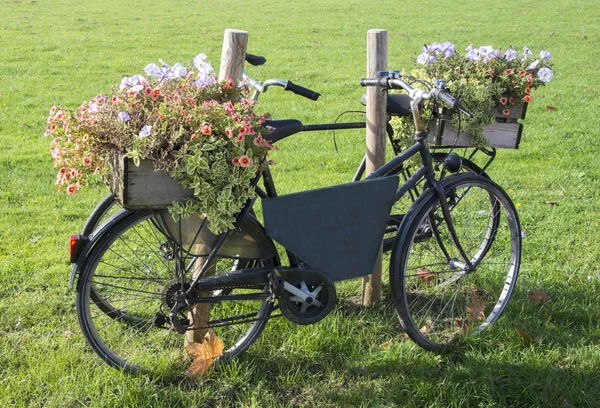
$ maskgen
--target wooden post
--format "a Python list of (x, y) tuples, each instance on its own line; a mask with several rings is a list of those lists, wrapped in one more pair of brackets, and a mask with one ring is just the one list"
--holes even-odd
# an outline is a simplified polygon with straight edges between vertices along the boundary
[(219, 81), (229, 78), (233, 79), (236, 86), (238, 82), (242, 80), (248, 37), (248, 33), (244, 31), (232, 29), (225, 29), (219, 74)]
[[(387, 93), (376, 87), (367, 87), (366, 119), (367, 123), (366, 138), (367, 157), (366, 166), (366, 175), (370, 174), (385, 163), (386, 133), (386, 115)], [(376, 77), (378, 71), (387, 71), (388, 46), (388, 35), (387, 30), (377, 29), (370, 29), (367, 34), (367, 77), (372, 78)], [(381, 299), (382, 275), (382, 248), (380, 248), (378, 257), (372, 274), (363, 278), (362, 305), (370, 306)]]
[[(234, 86), (237, 86), (238, 82), (242, 80), (247, 46), (248, 33), (244, 31), (232, 29), (226, 29), (224, 36), (219, 74), (219, 81), (231, 78), (234, 82)], [(190, 321), (197, 327), (202, 327), (210, 318), (211, 303), (194, 305), (189, 315)], [(208, 330), (200, 329), (196, 329), (187, 332), (185, 336), (185, 344), (196, 343), (201, 343), (207, 338)], [(196, 277), (198, 273), (202, 268), (205, 262), (205, 258), (199, 257), (196, 261), (192, 279)], [(205, 276), (210, 276), (215, 274), (216, 268), (216, 264), (208, 266)], [(208, 296), (208, 293), (201, 293), (200, 296)]]

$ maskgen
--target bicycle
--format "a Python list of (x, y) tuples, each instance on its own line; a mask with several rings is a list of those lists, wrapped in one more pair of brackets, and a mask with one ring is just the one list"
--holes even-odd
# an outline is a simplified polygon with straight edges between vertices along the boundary
[[(265, 228), (250, 212), (253, 202), (249, 201), (236, 217), (236, 230), (215, 237), (205, 229), (206, 219), (199, 217), (175, 223), (165, 211), (119, 211), (99, 228), (83, 250), (76, 254), (81, 269), (77, 285), (77, 313), (85, 338), (97, 354), (108, 364), (133, 373), (149, 371), (159, 375), (182, 372), (187, 361), (183, 353), (184, 335), (194, 332), (216, 335), (226, 346), (216, 360), (223, 362), (245, 350), (257, 339), (274, 310), (278, 308), (283, 316), (298, 324), (312, 324), (326, 317), (334, 307), (336, 298), (334, 282), (368, 274), (381, 244), (393, 204), (425, 179), (423, 191), (402, 219), (393, 245), (390, 279), (394, 301), (403, 326), (410, 337), (423, 347), (436, 350), (444, 348), (467, 334), (477, 334), (500, 317), (514, 289), (520, 264), (521, 240), (519, 221), (514, 206), (504, 191), (492, 181), (471, 172), (451, 176), (440, 182), (436, 178), (418, 109), (412, 109), (417, 129), (414, 144), (364, 180), (318, 190), (278, 197), (266, 163), (262, 176), (265, 189), (258, 188), (259, 174), (254, 181), (258, 195), (263, 201)], [(362, 85), (407, 90), (413, 107), (423, 100), (436, 98), (459, 110), (466, 111), (444, 88), (436, 88), (430, 92), (415, 89), (399, 78), (392, 76), (361, 81)], [(270, 137), (274, 143), (306, 129), (293, 121), (280, 121)], [(418, 154), (424, 165), (399, 186), (398, 170), (405, 161)], [(287, 247), (290, 265), (283, 268), (272, 238)], [(100, 289), (116, 313), (106, 312), (95, 298), (93, 290)], [(208, 304), (209, 317), (194, 315), (194, 306)], [(309, 224), (322, 226), (321, 230), (299, 232)], [(305, 210), (316, 202), (321, 203), (316, 214)], [(333, 257), (337, 253), (352, 253), (348, 259)], [(311, 236), (321, 244), (306, 247)], [(348, 208), (341, 208), (339, 202), (352, 202)], [(351, 217), (358, 213), (368, 213), (369, 217)], [(322, 239), (332, 244), (323, 250)], [(325, 224), (336, 216), (338, 221)], [(344, 218), (354, 222), (343, 223)]]
[[(495, 149), (489, 150), (476, 147), (468, 156), (460, 157), (458, 163), (456, 155), (452, 156), (447, 152), (434, 151), (431, 155), (437, 172), (440, 165), (447, 166), (447, 159), (450, 158), (452, 173), (459, 171), (472, 172), (489, 178), (485, 170), (489, 167), (495, 156)], [(93, 233), (105, 220), (118, 211), (121, 207), (112, 194), (108, 194), (98, 204), (91, 213), (83, 227), (80, 235), (84, 237), (91, 237)], [(401, 146), (395, 142), (393, 130), (390, 124), (390, 119), (395, 116), (406, 116), (411, 115), (410, 96), (401, 94), (389, 94), (387, 108), (388, 117), (387, 132), (389, 143), (395, 156), (401, 153)], [(256, 90), (250, 99), (257, 101), (261, 93), (266, 92), (271, 85), (280, 87), (316, 101), (320, 97), (318, 93), (280, 79), (271, 79), (261, 82), (250, 78), (244, 71), (244, 79)], [(366, 122), (337, 123), (305, 126), (298, 121), (277, 121), (271, 124), (284, 127), (286, 132), (295, 131), (299, 129), (303, 131), (312, 131), (365, 128)], [(388, 258), (392, 248), (393, 241), (403, 215), (404, 207), (396, 210), (390, 216), (389, 223), (383, 242), (384, 261)], [(111, 316), (120, 316), (118, 310), (111, 306), (106, 297), (91, 290), (99, 304), (104, 303), (103, 310)], [(246, 62), (253, 66), (260, 66), (266, 63), (266, 59), (261, 56), (246, 54)], [(363, 178), (365, 170), (366, 156), (365, 154), (351, 181), (357, 181)], [(478, 151), (488, 155), (489, 159), (481, 168), (471, 160)], [(410, 167), (399, 167), (398, 172), (405, 181), (411, 176)], [(74, 264), (70, 279), (70, 287), (72, 287), (80, 266), (71, 259)], [(408, 193), (412, 202), (421, 194), (416, 187)], [(366, 93), (361, 100), (362, 105), (366, 105)], [(444, 178), (443, 171), (438, 178)]]

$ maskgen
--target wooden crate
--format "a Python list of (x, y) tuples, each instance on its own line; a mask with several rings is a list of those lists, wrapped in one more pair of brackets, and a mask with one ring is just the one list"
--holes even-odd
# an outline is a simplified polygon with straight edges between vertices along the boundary
[(110, 182), (110, 188), (114, 197), (127, 209), (165, 209), (174, 202), (194, 197), (193, 190), (183, 188), (172, 179), (166, 171), (155, 171), (153, 162), (145, 160), (141, 161), (139, 166), (135, 166), (132, 159), (128, 158), (122, 153), (111, 154), (109, 164), (112, 174)]
[[(487, 142), (485, 147), (504, 148), (518, 148), (520, 142), (523, 126), (516, 121), (519, 119), (524, 119), (526, 114), (527, 106), (527, 102), (512, 108), (509, 115), (505, 115), (498, 111), (495, 111), (496, 123), (484, 127), (483, 134)], [(450, 122), (451, 117), (447, 117), (442, 120), (437, 120), (432, 123), (428, 140), (432, 144), (438, 146), (474, 147), (474, 145), (471, 139), (471, 135), (461, 132), (459, 136), (456, 131), (452, 126)], [(440, 123), (442, 131), (440, 133)]]

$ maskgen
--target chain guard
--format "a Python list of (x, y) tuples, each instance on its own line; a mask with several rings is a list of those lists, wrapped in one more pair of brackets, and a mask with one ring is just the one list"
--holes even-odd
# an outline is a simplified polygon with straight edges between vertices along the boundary
[(314, 299), (322, 304), (318, 307), (312, 302), (304, 302), (298, 297), (288, 291), (284, 290), (279, 301), (279, 307), (282, 315), (292, 322), (301, 325), (307, 325), (315, 323), (326, 317), (333, 309), (336, 303), (336, 289), (334, 284), (324, 273), (312, 270), (288, 270), (281, 271), (283, 276), (288, 283), (303, 291), (307, 295), (314, 295)]

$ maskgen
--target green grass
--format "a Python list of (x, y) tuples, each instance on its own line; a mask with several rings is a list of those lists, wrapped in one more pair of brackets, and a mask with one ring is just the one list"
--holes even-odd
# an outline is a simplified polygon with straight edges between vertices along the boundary
[[(600, 58), (600, 2), (588, 0), (498, 2), (480, 1), (376, 3), (356, 0), (252, 1), (225, 1), (85, 2), (62, 0), (0, 1), (0, 406), (67, 407), (92, 406), (120, 407), (215, 406), (524, 406), (597, 406), (600, 399), (600, 218), (600, 163), (600, 127), (597, 65)], [(448, 355), (432, 355), (401, 339), (396, 316), (387, 304), (364, 310), (347, 299), (359, 293), (359, 281), (338, 286), (343, 299), (331, 316), (315, 326), (298, 327), (279, 319), (271, 323), (258, 342), (238, 360), (215, 370), (207, 380), (198, 384), (165, 385), (145, 377), (130, 377), (106, 366), (90, 351), (77, 325), (73, 293), (68, 287), (67, 235), (79, 231), (93, 206), (107, 191), (98, 185), (69, 198), (56, 192), (48, 139), (42, 138), (48, 109), (55, 104), (75, 107), (99, 93), (106, 93), (125, 74), (139, 73), (145, 65), (161, 58), (171, 63), (189, 61), (200, 52), (206, 52), (214, 66), (218, 67), (224, 28), (237, 28), (249, 31), (249, 52), (267, 56), (267, 66), (249, 69), (251, 76), (290, 79), (324, 94), (317, 104), (282, 92), (265, 93), (260, 107), (278, 118), (295, 117), (309, 124), (330, 121), (341, 111), (358, 108), (362, 90), (357, 83), (366, 71), (366, 31), (372, 27), (389, 29), (389, 68), (409, 67), (411, 57), (426, 42), (451, 40), (461, 49), (471, 44), (549, 49), (554, 55), (556, 78), (545, 88), (537, 91), (529, 108), (520, 150), (500, 152), (489, 173), (520, 205), (520, 219), (526, 234), (519, 286), (504, 317), (488, 332)], [(364, 131), (350, 131), (337, 133), (340, 153), (335, 154), (329, 133), (303, 134), (282, 142), (274, 172), (281, 194), (349, 181), (364, 150)], [(529, 289), (544, 289), (553, 299), (544, 305), (531, 304), (526, 296)], [(515, 334), (519, 327), (537, 340), (531, 345)], [(390, 347), (377, 347), (394, 338)]]

